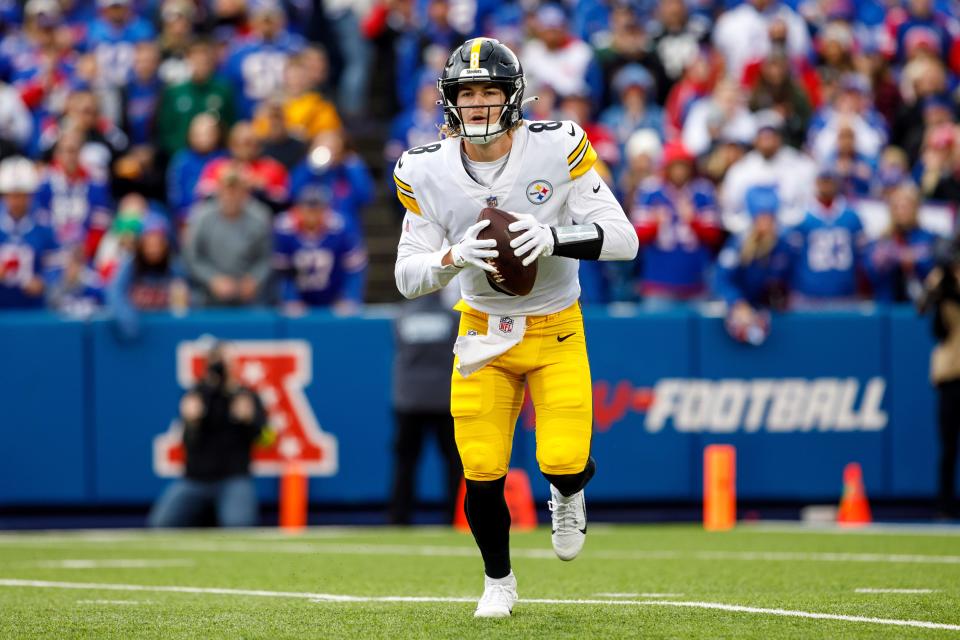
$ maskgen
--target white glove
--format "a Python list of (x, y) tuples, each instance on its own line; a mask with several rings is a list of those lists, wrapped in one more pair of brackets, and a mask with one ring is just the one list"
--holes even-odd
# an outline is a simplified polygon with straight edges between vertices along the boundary
[(510, 224), (507, 229), (512, 232), (525, 231), (521, 235), (511, 241), (510, 246), (514, 248), (514, 255), (519, 258), (528, 253), (530, 254), (521, 262), (526, 267), (541, 256), (551, 256), (554, 248), (554, 236), (550, 227), (537, 221), (534, 216), (528, 214), (512, 213), (518, 220)]
[(460, 242), (452, 246), (450, 250), (453, 266), (460, 268), (468, 264), (495, 274), (496, 268), (484, 259), (495, 258), (499, 255), (496, 249), (496, 239), (481, 240), (477, 238), (480, 231), (490, 224), (490, 220), (483, 220), (468, 228)]

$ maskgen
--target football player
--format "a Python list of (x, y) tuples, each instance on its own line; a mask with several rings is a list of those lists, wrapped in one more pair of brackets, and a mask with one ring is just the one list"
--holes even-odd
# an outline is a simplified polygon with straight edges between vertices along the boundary
[[(515, 425), (527, 384), (537, 413), (537, 460), (550, 485), (554, 550), (563, 561), (575, 558), (584, 544), (587, 525), (583, 490), (597, 468), (590, 454), (592, 423), (592, 391), (579, 298), (578, 260), (632, 260), (638, 251), (638, 238), (617, 200), (593, 168), (598, 157), (582, 129), (574, 122), (532, 122), (521, 119), (526, 80), (516, 54), (495, 39), (475, 38), (453, 51), (438, 81), (445, 121), (442, 141), (408, 150), (397, 161), (394, 175), (398, 197), (406, 209), (395, 271), (398, 289), (410, 299), (438, 290), (459, 273), (462, 300), (454, 307), (461, 312), (450, 398), (457, 445), (466, 474), (466, 514), (484, 562), (486, 587), (475, 612), (476, 617), (507, 617), (517, 599), (516, 580), (510, 566), (509, 541), (510, 516), (503, 494)], [(537, 260), (538, 275), (533, 289), (527, 296), (514, 297), (492, 286), (486, 275), (496, 270), (486, 260), (498, 257), (494, 239), (477, 239), (488, 221), (476, 222), (480, 209), (498, 206), (519, 218), (508, 230), (521, 233), (510, 245), (526, 266)]]

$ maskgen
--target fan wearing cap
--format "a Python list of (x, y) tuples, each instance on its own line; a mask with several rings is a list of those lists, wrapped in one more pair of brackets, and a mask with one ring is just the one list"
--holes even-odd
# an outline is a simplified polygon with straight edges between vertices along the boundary
[(331, 195), (326, 188), (310, 184), (300, 192), (295, 207), (278, 219), (275, 229), (273, 265), (279, 276), (281, 301), (288, 312), (301, 312), (306, 307), (328, 307), (339, 313), (354, 313), (362, 306), (367, 263), (367, 254), (361, 238), (357, 232), (346, 225), (345, 220), (331, 208)]
[(236, 166), (242, 167), (244, 179), (257, 197), (277, 210), (287, 202), (290, 194), (290, 179), (286, 168), (274, 159), (264, 155), (261, 143), (257, 137), (251, 122), (240, 121), (231, 129), (228, 139), (229, 157), (211, 160), (203, 169), (196, 187), (196, 193), (202, 197), (208, 197), (219, 190), (222, 175)]
[(695, 177), (695, 158), (678, 140), (664, 145), (662, 160), (662, 175), (643, 184), (638, 192), (630, 215), (641, 245), (642, 267), (639, 292), (648, 300), (689, 300), (701, 297), (706, 289), (706, 271), (712, 261), (712, 253), (723, 239), (713, 188), (708, 181)]
[(653, 100), (655, 96), (655, 88), (653, 76), (640, 64), (628, 64), (614, 75), (613, 86), (618, 98), (617, 102), (603, 111), (599, 117), (599, 123), (612, 132), (620, 146), (622, 151), (631, 135), (639, 129), (648, 129), (657, 133), (662, 140), (664, 134), (663, 111)]
[(901, 11), (891, 11), (887, 19), (891, 22), (899, 19), (899, 23), (895, 27), (895, 60), (900, 63), (912, 57), (918, 49), (924, 48), (934, 57), (943, 60), (950, 54), (950, 45), (954, 42), (956, 23), (955, 18), (937, 9), (933, 0), (909, 0)]
[(223, 64), (222, 71), (231, 84), (235, 101), (235, 110), (239, 118), (246, 119), (252, 118), (257, 104), (268, 97), (277, 94), (282, 90), (284, 69), (287, 59), (304, 49), (305, 42), (301, 37), (288, 31), (283, 6), (276, 0), (251, 0), (249, 9), (251, 32), (249, 37), (240, 41), (232, 48)]
[(90, 25), (86, 41), (87, 50), (92, 51), (96, 58), (98, 76), (112, 86), (118, 88), (122, 87), (126, 82), (133, 65), (134, 47), (139, 42), (152, 41), (156, 35), (154, 28), (148, 21), (137, 15), (133, 5), (133, 0), (96, 0), (101, 15)]
[(866, 238), (861, 220), (856, 212), (840, 194), (840, 177), (831, 167), (821, 167), (817, 174), (814, 196), (802, 221), (787, 232), (786, 237), (791, 247), (793, 264), (790, 285), (790, 308), (797, 309), (843, 308), (854, 304), (858, 298), (858, 271), (862, 268)]
[(813, 190), (817, 168), (815, 163), (806, 155), (784, 144), (783, 137), (784, 120), (780, 114), (774, 111), (763, 111), (754, 115), (757, 129), (752, 150), (730, 167), (725, 176), (720, 190), (723, 224), (730, 232), (741, 233), (749, 224), (749, 217), (746, 213), (744, 197), (749, 187), (761, 185), (776, 185), (780, 203), (780, 223), (785, 226), (798, 223), (805, 213), (804, 208)]
[(59, 248), (53, 231), (45, 222), (45, 213), (36, 208), (33, 201), (40, 179), (32, 162), (23, 157), (11, 157), (0, 162), (0, 192), (2, 199), (0, 206), (0, 309), (25, 308), (43, 308), (46, 281), (54, 276), (59, 266)]
[[(595, 63), (592, 49), (587, 43), (570, 33), (568, 17), (561, 5), (548, 3), (541, 6), (534, 15), (533, 23), (535, 37), (527, 42), (519, 56), (528, 72), (527, 82), (534, 85), (549, 84), (559, 95), (568, 95), (576, 91), (591, 79), (590, 74)], [(600, 91), (594, 91), (593, 94), (599, 95)]]
[(751, 218), (751, 226), (745, 233), (730, 238), (719, 255), (713, 285), (714, 295), (726, 302), (728, 310), (728, 326), (737, 328), (734, 337), (741, 339), (748, 336), (739, 329), (757, 325), (757, 310), (772, 308), (782, 310), (786, 305), (786, 289), (791, 263), (791, 249), (779, 233), (777, 221), (780, 203), (775, 188), (770, 186), (757, 186), (749, 189), (745, 197), (747, 211)]

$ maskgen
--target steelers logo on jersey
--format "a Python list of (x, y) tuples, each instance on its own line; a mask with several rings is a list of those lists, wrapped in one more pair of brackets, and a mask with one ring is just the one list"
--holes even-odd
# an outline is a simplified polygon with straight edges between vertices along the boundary
[(532, 204), (539, 205), (543, 204), (549, 200), (553, 194), (553, 188), (551, 182), (544, 180), (535, 180), (529, 184), (526, 190), (526, 195), (528, 199)]

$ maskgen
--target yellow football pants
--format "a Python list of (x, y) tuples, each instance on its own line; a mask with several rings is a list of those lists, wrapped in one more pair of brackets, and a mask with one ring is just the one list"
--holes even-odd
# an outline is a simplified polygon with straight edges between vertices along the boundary
[[(453, 367), (451, 390), (451, 411), (455, 424), (455, 437), (467, 479), (485, 481), (500, 479), (508, 471), (515, 425), (522, 405), (525, 383), (528, 383), (536, 412), (536, 454), (541, 471), (550, 474), (574, 474), (583, 471), (588, 460), (592, 430), (592, 388), (582, 318), (578, 303), (560, 312), (544, 316), (528, 316), (525, 334), (521, 342), (480, 370), (465, 378)], [(487, 331), (487, 314), (475, 311), (462, 301), (454, 308), (462, 312), (458, 335), (465, 335), (471, 329), (483, 336)]]

